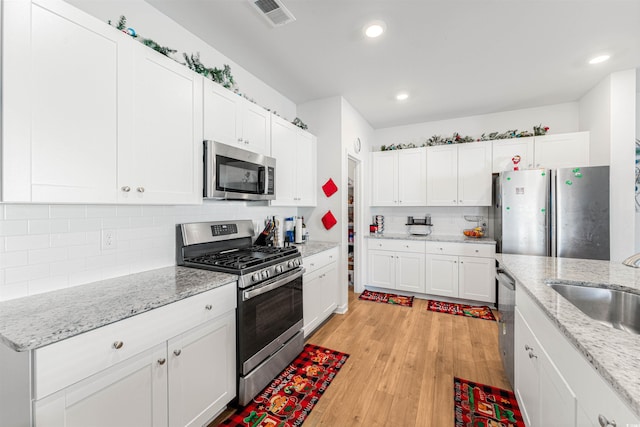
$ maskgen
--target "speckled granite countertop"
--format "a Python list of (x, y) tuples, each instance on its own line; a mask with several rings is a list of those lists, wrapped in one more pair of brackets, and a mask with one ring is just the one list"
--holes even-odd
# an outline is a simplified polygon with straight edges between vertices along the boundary
[(441, 242), (464, 243), (490, 244), (495, 246), (496, 241), (490, 238), (472, 238), (461, 235), (430, 235), (426, 236), (422, 235), (411, 235), (407, 233), (384, 233), (382, 234), (375, 234), (367, 236), (367, 238), (374, 239), (394, 239), (411, 240), (424, 241)]
[(169, 267), (160, 269), (139, 273), (18, 299), (0, 302), (0, 342), (17, 351), (33, 350), (100, 327), (236, 281), (237, 277), (233, 275), (183, 267)]
[(616, 262), (517, 255), (498, 254), (495, 258), (517, 278), (519, 289), (524, 289), (575, 347), (584, 355), (607, 382), (612, 386), (634, 411), (640, 417), (640, 336), (605, 326), (587, 316), (547, 285), (546, 281), (563, 280), (617, 289), (625, 288), (640, 295), (640, 269), (631, 268)]
[(311, 241), (305, 244), (300, 244), (296, 245), (300, 252), (303, 258), (306, 257), (311, 256), (316, 254), (339, 246), (339, 243), (331, 242), (319, 242)]

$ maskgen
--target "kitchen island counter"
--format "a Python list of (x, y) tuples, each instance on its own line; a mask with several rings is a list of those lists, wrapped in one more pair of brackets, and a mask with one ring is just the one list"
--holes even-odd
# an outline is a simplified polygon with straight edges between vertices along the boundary
[(0, 342), (16, 351), (33, 350), (130, 317), (224, 285), (235, 283), (238, 279), (234, 275), (184, 267), (168, 267), (158, 269), (17, 299), (0, 302)]
[(624, 289), (640, 294), (640, 270), (625, 266), (618, 262), (520, 255), (497, 254), (496, 258), (517, 280), (517, 290), (523, 290), (529, 295), (561, 332), (611, 386), (636, 414), (640, 417), (640, 336), (608, 327), (589, 317), (546, 284), (560, 280), (615, 289)]

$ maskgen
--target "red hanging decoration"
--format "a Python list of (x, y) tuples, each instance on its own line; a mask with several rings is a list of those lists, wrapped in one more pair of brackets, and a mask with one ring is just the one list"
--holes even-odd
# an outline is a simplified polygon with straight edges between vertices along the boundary
[(322, 217), (322, 222), (324, 226), (327, 230), (331, 229), (333, 226), (337, 224), (337, 220), (330, 210)]
[(322, 187), (323, 190), (327, 198), (328, 197), (329, 197), (338, 191), (338, 188), (334, 182), (330, 177), (329, 179)]

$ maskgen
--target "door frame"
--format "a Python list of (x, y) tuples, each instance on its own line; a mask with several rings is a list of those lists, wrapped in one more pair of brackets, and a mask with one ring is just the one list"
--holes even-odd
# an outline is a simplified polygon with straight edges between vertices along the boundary
[(354, 267), (353, 271), (354, 277), (354, 292), (361, 294), (364, 290), (363, 270), (364, 256), (364, 233), (363, 228), (364, 220), (363, 197), (362, 185), (363, 181), (363, 172), (362, 174), (363, 163), (362, 159), (347, 153), (347, 183), (348, 181), (348, 168), (349, 161), (355, 162), (354, 175), (354, 228)]

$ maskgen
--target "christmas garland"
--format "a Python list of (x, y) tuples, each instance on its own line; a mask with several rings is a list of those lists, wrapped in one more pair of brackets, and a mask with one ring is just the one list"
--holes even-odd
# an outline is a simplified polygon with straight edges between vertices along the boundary
[[(187, 67), (197, 73), (217, 83), (239, 95), (251, 102), (256, 103), (254, 99), (250, 98), (245, 94), (241, 94), (233, 76), (229, 65), (224, 64), (223, 69), (218, 69), (217, 67), (211, 68), (206, 66), (201, 62), (199, 53), (189, 55), (183, 52), (183, 57), (185, 62), (176, 61)], [(108, 24), (125, 33), (137, 40), (146, 46), (149, 47), (165, 56), (175, 60), (169, 55), (177, 52), (177, 50), (161, 45), (151, 39), (142, 37), (132, 28), (127, 26), (127, 20), (125, 16), (121, 15), (117, 23), (113, 25), (111, 20), (108, 20)], [(305, 131), (309, 127), (297, 117), (291, 123)], [(265, 109), (275, 115), (280, 116), (275, 110)]]
[(476, 138), (469, 136), (462, 136), (455, 131), (451, 137), (443, 137), (439, 135), (435, 135), (429, 138), (419, 146), (413, 143), (406, 143), (386, 145), (381, 145), (381, 151), (385, 151), (432, 146), (474, 142), (515, 138), (527, 137), (545, 135), (550, 127), (541, 125), (533, 126), (534, 132), (526, 131), (508, 130), (502, 133), (496, 132), (492, 132), (488, 134), (483, 133), (480, 137)]

